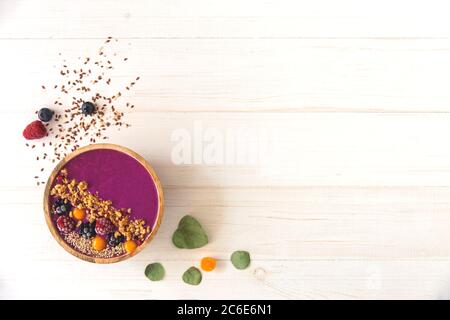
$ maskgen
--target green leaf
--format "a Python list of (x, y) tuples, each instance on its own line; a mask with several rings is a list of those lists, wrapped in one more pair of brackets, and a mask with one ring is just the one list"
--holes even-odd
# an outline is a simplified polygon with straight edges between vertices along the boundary
[(152, 281), (158, 281), (162, 280), (165, 274), (165, 270), (162, 264), (160, 263), (154, 263), (147, 265), (147, 267), (145, 269), (145, 274), (148, 279)]
[(185, 215), (179, 222), (179, 227), (191, 226), (200, 227), (201, 229), (201, 224), (196, 219), (189, 215)]
[(251, 261), (249, 252), (245, 251), (235, 251), (231, 256), (231, 261), (235, 268), (240, 269), (245, 269), (250, 265), (250, 261)]
[(202, 280), (202, 274), (200, 270), (198, 268), (194, 267), (190, 267), (189, 269), (185, 271), (182, 277), (183, 281), (188, 284), (193, 285), (199, 285)]
[(172, 240), (175, 246), (179, 248), (184, 248), (191, 249), (198, 248), (202, 247), (208, 243), (208, 238), (200, 223), (194, 218), (192, 216), (186, 215), (180, 221), (177, 229), (172, 236)]

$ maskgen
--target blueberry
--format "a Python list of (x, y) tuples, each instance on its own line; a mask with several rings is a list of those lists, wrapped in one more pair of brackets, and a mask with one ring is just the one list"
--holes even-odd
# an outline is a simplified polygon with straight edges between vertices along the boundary
[(60, 198), (58, 198), (54, 201), (54, 205), (57, 207), (58, 207), (64, 204), (64, 200)]
[(52, 118), (54, 113), (51, 109), (47, 108), (41, 108), (38, 112), (38, 117), (41, 121), (45, 122), (49, 122)]
[(80, 226), (79, 232), (81, 236), (87, 239), (89, 239), (95, 236), (96, 235), (95, 230), (95, 222), (90, 224), (87, 221)]
[(61, 206), (57, 206), (55, 210), (56, 214), (60, 215), (63, 214), (62, 209), (61, 211)]
[(83, 115), (88, 116), (86, 115), (91, 115), (95, 112), (96, 106), (91, 102), (84, 102), (82, 105), (81, 110), (83, 114)]
[(65, 204), (61, 205), (61, 208), (62, 212), (67, 213), (71, 210), (72, 207), (70, 203), (63, 203)]
[(111, 233), (108, 237), (108, 244), (112, 247), (114, 247), (118, 245), (125, 240), (124, 236), (122, 235), (121, 235), (117, 237), (113, 234), (115, 233)]

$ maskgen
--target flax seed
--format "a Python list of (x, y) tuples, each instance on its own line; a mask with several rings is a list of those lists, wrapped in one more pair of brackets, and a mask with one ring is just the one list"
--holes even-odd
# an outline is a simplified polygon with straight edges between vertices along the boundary
[[(118, 112), (112, 103), (119, 103), (119, 100), (122, 96), (121, 90), (111, 97), (109, 97), (99, 92), (94, 91), (97, 83), (103, 82), (109, 85), (113, 84), (105, 69), (113, 69), (114, 59), (106, 59), (107, 56), (113, 56), (108, 49), (109, 44), (113, 38), (109, 36), (105, 42), (106, 45), (102, 46), (98, 52), (100, 57), (93, 62), (89, 56), (85, 58), (80, 64), (85, 65), (94, 62), (97, 67), (97, 71), (90, 69), (86, 71), (78, 66), (72, 67), (63, 58), (59, 72), (62, 83), (50, 86), (58, 92), (58, 98), (54, 100), (54, 106), (64, 107), (61, 111), (56, 113), (53, 120), (56, 125), (46, 124), (47, 128), (48, 136), (63, 142), (54, 144), (50, 140), (47, 144), (42, 142), (42, 149), (43, 153), (36, 157), (36, 161), (45, 160), (54, 163), (81, 146), (80, 142), (86, 137), (92, 144), (99, 140), (105, 140), (109, 138), (106, 134), (106, 128), (113, 126), (119, 129), (124, 124), (122, 118), (125, 116), (123, 112)], [(93, 91), (91, 101), (97, 105), (97, 111), (94, 118), (90, 119), (89, 123), (84, 123), (85, 116), (80, 112), (81, 104), (85, 101), (83, 97), (78, 96), (79, 92), (87, 93)], [(123, 87), (123, 89), (129, 91), (135, 83), (134, 81), (128, 85)], [(48, 146), (52, 147), (52, 152), (48, 155), (45, 151)], [(26, 146), (35, 149), (36, 145), (30, 145), (26, 142)], [(134, 106), (127, 102), (126, 107), (133, 108)], [(67, 98), (72, 101), (67, 108)], [(129, 57), (124, 57), (120, 60), (127, 61)], [(46, 86), (42, 84), (41, 88), (46, 91)], [(135, 80), (136, 81), (140, 79), (139, 75)], [(81, 56), (77, 59), (81, 60)], [(130, 126), (125, 124), (126, 127)]]

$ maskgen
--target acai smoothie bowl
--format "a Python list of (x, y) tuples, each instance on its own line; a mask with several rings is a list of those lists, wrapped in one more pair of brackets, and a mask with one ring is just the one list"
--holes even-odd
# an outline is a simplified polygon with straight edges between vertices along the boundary
[(164, 204), (162, 187), (154, 170), (146, 160), (134, 152), (124, 147), (111, 144), (94, 144), (76, 150), (61, 161), (53, 171), (47, 182), (44, 197), (44, 207), (46, 222), (53, 236), (64, 249), (73, 255), (88, 262), (99, 263), (112, 263), (122, 261), (140, 252), (154, 237), (160, 225), (163, 214)]

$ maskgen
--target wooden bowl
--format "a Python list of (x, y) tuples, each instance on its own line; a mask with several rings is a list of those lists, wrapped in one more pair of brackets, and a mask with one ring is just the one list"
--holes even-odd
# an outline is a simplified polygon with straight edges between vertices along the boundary
[[(85, 261), (102, 264), (119, 262), (129, 258), (137, 254), (152, 240), (160, 226), (163, 215), (164, 207), (164, 203), (163, 192), (160, 181), (151, 165), (142, 157), (130, 149), (118, 145), (110, 144), (94, 144), (80, 148), (68, 155), (62, 160), (59, 162), (52, 172), (47, 182), (44, 194), (44, 212), (47, 225), (51, 233), (58, 243), (69, 253)], [(55, 179), (61, 170), (69, 161), (83, 153), (98, 149), (106, 149), (118, 151), (129, 155), (142, 165), (152, 178), (157, 191), (158, 204), (157, 209), (156, 219), (151, 231), (145, 240), (138, 246), (134, 252), (115, 257), (105, 258), (92, 257), (76, 250), (69, 245), (61, 236), (51, 218), (51, 212), (50, 193)]]

